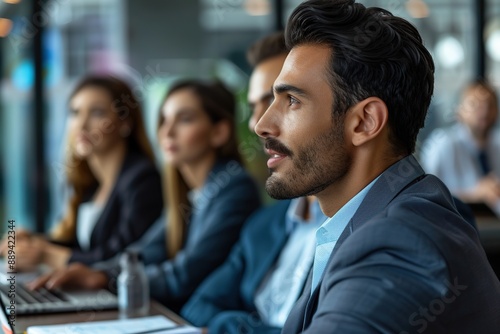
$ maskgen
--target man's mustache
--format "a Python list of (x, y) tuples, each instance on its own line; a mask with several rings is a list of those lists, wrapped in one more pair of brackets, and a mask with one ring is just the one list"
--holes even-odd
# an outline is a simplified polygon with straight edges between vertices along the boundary
[(293, 154), (291, 150), (282, 143), (276, 139), (272, 138), (266, 138), (265, 143), (265, 148), (271, 150), (275, 151), (280, 154), (286, 155), (291, 157)]

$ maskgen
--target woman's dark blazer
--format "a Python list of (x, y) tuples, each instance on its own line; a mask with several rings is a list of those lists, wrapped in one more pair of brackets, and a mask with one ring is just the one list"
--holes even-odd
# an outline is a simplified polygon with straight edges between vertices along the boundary
[(158, 218), (161, 214), (163, 206), (161, 182), (160, 175), (154, 163), (142, 154), (136, 151), (129, 151), (126, 156), (114, 187), (96, 224), (92, 232), (90, 240), (90, 251), (82, 250), (77, 240), (71, 245), (72, 254), (68, 262), (78, 262), (86, 264), (90, 264), (108, 259), (121, 252), (130, 244), (140, 238), (145, 232)]

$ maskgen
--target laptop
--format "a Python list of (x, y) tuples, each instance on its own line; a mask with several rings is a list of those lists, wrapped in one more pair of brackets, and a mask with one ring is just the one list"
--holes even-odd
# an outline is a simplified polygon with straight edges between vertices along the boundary
[(113, 309), (117, 309), (118, 305), (118, 301), (117, 296), (105, 289), (95, 291), (49, 290), (42, 288), (36, 291), (32, 291), (26, 288), (25, 284), (44, 272), (46, 268), (39, 268), (36, 272), (30, 273), (24, 273), (10, 274), (7, 270), (4, 262), (0, 259), (0, 298), (4, 304), (3, 308), (11, 304), (10, 299), (15, 299), (15, 311), (16, 315), (68, 312), (83, 311), (97, 311)]

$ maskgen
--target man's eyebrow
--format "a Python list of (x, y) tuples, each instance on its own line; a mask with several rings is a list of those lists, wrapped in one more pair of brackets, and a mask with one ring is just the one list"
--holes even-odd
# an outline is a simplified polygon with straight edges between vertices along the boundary
[(294, 86), (286, 84), (279, 84), (273, 87), (273, 89), (275, 94), (281, 94), (287, 92), (292, 92), (298, 95), (305, 96), (307, 96), (307, 94), (304, 90)]

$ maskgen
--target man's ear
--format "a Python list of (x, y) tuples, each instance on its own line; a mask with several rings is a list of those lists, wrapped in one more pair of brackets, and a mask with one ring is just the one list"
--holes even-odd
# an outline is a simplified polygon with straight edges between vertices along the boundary
[(346, 133), (353, 146), (360, 146), (379, 136), (383, 131), (388, 123), (388, 110), (384, 101), (376, 97), (370, 97), (359, 102), (347, 113), (345, 122), (346, 126)]
[(218, 148), (222, 146), (228, 142), (231, 134), (231, 126), (228, 120), (222, 120), (214, 124), (211, 135), (211, 144), (213, 148)]

